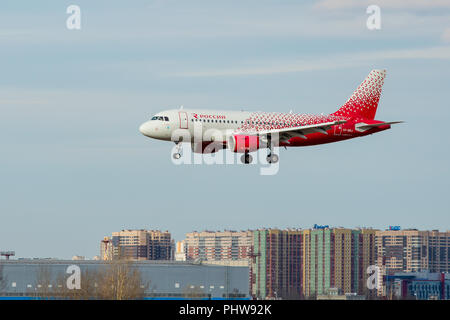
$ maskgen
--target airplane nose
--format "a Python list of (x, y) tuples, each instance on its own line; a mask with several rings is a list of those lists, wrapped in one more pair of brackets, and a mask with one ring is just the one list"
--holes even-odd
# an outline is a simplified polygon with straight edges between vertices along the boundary
[(149, 123), (147, 122), (143, 123), (139, 128), (139, 130), (143, 135), (147, 136), (150, 136), (151, 132), (151, 127)]

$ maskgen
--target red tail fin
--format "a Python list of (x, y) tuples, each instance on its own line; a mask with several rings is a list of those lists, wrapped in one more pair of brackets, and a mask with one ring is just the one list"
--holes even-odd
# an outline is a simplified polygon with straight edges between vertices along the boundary
[(355, 117), (361, 118), (374, 119), (377, 109), (383, 85), (386, 74), (386, 70), (372, 70), (364, 81), (360, 85), (345, 104), (336, 112), (332, 115)]

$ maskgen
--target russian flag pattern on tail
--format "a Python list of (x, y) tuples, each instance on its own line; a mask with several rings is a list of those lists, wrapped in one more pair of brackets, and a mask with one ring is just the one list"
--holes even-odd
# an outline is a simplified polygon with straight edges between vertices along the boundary
[(386, 70), (372, 70), (364, 81), (360, 85), (344, 105), (336, 112), (332, 115), (338, 116), (353, 117), (370, 119), (374, 120), (380, 98), (382, 89), (386, 75)]

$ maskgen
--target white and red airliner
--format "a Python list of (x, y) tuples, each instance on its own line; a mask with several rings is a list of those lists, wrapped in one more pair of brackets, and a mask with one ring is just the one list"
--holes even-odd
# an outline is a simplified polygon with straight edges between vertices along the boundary
[[(142, 134), (148, 137), (156, 139), (175, 142), (177, 147), (173, 157), (178, 160), (181, 156), (181, 142), (190, 142), (194, 152), (203, 153), (211, 153), (226, 148), (233, 152), (243, 153), (241, 159), (242, 163), (252, 163), (252, 158), (250, 153), (261, 148), (268, 148), (267, 162), (272, 163), (278, 162), (278, 155), (272, 152), (274, 146), (291, 147), (307, 146), (335, 142), (368, 135), (389, 129), (392, 125), (403, 121), (386, 122), (374, 120), (387, 70), (372, 70), (366, 78), (342, 107), (334, 113), (327, 115), (318, 115), (287, 113), (269, 112), (225, 111), (212, 110), (178, 109), (159, 112), (148, 121), (142, 124), (139, 129)], [(222, 134), (205, 134), (209, 131)]]

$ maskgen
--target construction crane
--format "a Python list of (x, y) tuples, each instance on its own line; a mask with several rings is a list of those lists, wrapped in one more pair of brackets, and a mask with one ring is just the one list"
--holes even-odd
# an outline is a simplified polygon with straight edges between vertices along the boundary
[(8, 259), (9, 261), (10, 256), (15, 256), (15, 252), (13, 251), (0, 251), (0, 256), (5, 256), (7, 261)]

